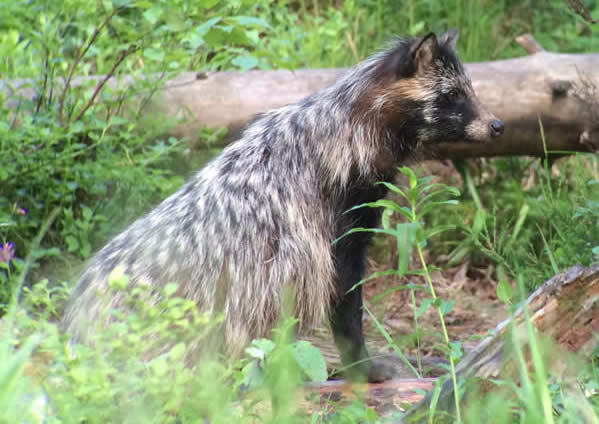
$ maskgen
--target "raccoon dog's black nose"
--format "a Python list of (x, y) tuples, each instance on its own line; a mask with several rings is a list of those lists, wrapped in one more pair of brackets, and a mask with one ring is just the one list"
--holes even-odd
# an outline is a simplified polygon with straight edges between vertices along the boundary
[(504, 124), (501, 120), (495, 119), (489, 123), (490, 132), (492, 137), (497, 137), (504, 133)]

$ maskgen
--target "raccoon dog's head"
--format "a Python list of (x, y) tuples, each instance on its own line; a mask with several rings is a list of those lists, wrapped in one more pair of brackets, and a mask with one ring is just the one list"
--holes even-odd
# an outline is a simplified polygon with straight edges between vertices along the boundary
[(385, 83), (378, 88), (378, 97), (372, 100), (382, 106), (390, 131), (404, 143), (414, 140), (423, 144), (458, 141), (485, 142), (502, 135), (505, 125), (484, 107), (473, 90), (471, 81), (457, 55), (456, 49), (457, 29), (452, 29), (437, 38), (433, 33), (400, 44), (388, 51), (383, 66)]

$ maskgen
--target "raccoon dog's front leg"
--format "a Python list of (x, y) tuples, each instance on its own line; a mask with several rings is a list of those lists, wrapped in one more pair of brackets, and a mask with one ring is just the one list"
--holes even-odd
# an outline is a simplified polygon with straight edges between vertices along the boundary
[[(383, 362), (370, 361), (367, 349), (365, 345), (362, 327), (363, 303), (361, 285), (349, 290), (363, 278), (366, 261), (366, 252), (371, 236), (366, 233), (355, 233), (342, 238), (335, 247), (335, 255), (338, 281), (339, 285), (339, 296), (333, 304), (330, 321), (335, 341), (339, 349), (344, 366), (351, 366), (346, 373), (353, 379), (367, 378), (369, 382), (378, 382), (392, 378), (395, 370), (387, 367)], [(372, 215), (373, 221), (377, 218)]]

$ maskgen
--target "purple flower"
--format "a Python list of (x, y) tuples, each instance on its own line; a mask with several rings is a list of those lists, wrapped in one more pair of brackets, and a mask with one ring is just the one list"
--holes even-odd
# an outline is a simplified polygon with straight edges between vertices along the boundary
[(15, 254), (14, 244), (9, 242), (6, 242), (2, 245), (0, 245), (0, 262), (4, 262), (8, 263), (9, 262), (16, 257)]
[(18, 214), (23, 215), (27, 214), (27, 210), (23, 208), (17, 208), (16, 211)]

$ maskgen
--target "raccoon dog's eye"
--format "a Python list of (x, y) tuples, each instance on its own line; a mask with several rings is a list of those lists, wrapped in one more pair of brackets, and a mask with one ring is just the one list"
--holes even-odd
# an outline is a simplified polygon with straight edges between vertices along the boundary
[(445, 94), (446, 99), (450, 101), (456, 101), (460, 96), (460, 92), (459, 94), (458, 90), (451, 90)]

